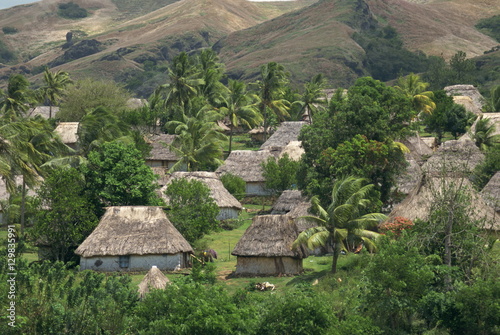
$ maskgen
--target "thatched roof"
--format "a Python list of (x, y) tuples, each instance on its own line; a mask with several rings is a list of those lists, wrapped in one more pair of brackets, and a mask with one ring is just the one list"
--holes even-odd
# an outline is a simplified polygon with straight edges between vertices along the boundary
[(166, 285), (170, 284), (170, 280), (156, 267), (158, 266), (152, 266), (152, 267), (145, 276), (141, 282), (138, 286), (138, 292), (141, 299), (143, 299), (147, 293), (149, 293), (150, 289), (165, 289)]
[(179, 159), (175, 153), (170, 151), (168, 145), (173, 142), (177, 135), (161, 134), (156, 135), (150, 135), (146, 137), (146, 142), (150, 144), (152, 148), (149, 155), (148, 159), (151, 160), (176, 161)]
[(420, 140), (424, 143), (430, 148), (434, 151), (436, 149), (437, 145), (437, 138), (435, 137), (420, 137)]
[(467, 178), (453, 178), (423, 177), (412, 191), (389, 215), (388, 222), (397, 217), (404, 217), (413, 221), (418, 218), (424, 220), (428, 219), (432, 204), (435, 203), (437, 196), (443, 192), (448, 192), (459, 189), (469, 192), (471, 196), (471, 202), (470, 206), (476, 214), (471, 219), (480, 220), (484, 220), (491, 223), (486, 226), (487, 229), (492, 229), (496, 230), (500, 229), (500, 216), (496, 215), (495, 211), (492, 207), (488, 206), (479, 194), (475, 192), (470, 182)]
[(271, 210), (271, 214), (284, 214), (288, 213), (301, 203), (308, 202), (306, 197), (301, 195), (301, 191), (297, 190), (285, 190), (275, 202)]
[(451, 96), (465, 96), (470, 98), (475, 109), (481, 111), (484, 103), (484, 97), (480, 93), (478, 89), (472, 85), (451, 85), (453, 86), (448, 86), (444, 88), (447, 94)]
[(448, 177), (450, 174), (457, 175), (462, 175), (470, 173), (474, 168), (478, 164), (484, 160), (484, 155), (471, 140), (453, 140), (442, 143), (438, 149), (428, 160), (422, 167), (422, 171), (427, 174), (440, 175), (446, 174)]
[(77, 249), (75, 253), (83, 257), (102, 256), (129, 255), (166, 254), (175, 254), (185, 252), (193, 252), (193, 248), (189, 244), (169, 220), (163, 210), (159, 207), (137, 206), (122, 206), (120, 207), (109, 207), (101, 219), (97, 227)]
[(265, 215), (254, 217), (252, 223), (243, 235), (233, 250), (232, 255), (239, 256), (268, 257), (283, 257), (304, 258), (308, 256), (308, 252), (305, 248), (301, 247), (295, 250), (290, 249), (292, 244), (299, 234), (299, 230), (291, 217), (287, 215)]
[(288, 145), (292, 141), (297, 141), (302, 127), (307, 124), (307, 122), (301, 121), (291, 121), (287, 122), (282, 122), (274, 133), (266, 142), (262, 144), (261, 149), (266, 149), (270, 147), (284, 147)]
[(489, 206), (491, 206), (497, 210), (500, 210), (500, 171), (495, 173), (495, 174), (485, 186), (482, 190), (481, 193), (484, 199)]
[[(209, 172), (200, 171), (196, 172), (175, 172), (171, 174), (167, 177), (167, 182), (165, 186), (161, 188), (162, 197), (166, 198), (164, 192), (173, 179), (184, 178), (191, 180), (197, 180), (203, 182), (210, 190), (210, 194), (217, 204), (219, 208), (235, 208), (239, 210), (243, 208), (240, 202), (225, 188), (220, 179), (218, 174), (214, 172)], [(168, 198), (164, 200), (168, 202)]]
[(146, 105), (147, 100), (143, 99), (135, 98), (131, 98), (127, 100), (126, 105), (127, 107), (131, 109), (135, 109), (140, 108)]
[(167, 182), (169, 178), (168, 172), (168, 168), (161, 166), (157, 166), (159, 167), (150, 167), (152, 170), (154, 174), (159, 176), (158, 183), (158, 185), (162, 186), (166, 185)]
[(481, 110), (478, 105), (475, 105), (471, 97), (465, 96), (453, 96), (453, 100), (455, 104), (458, 104), (463, 106), (466, 110), (467, 111), (477, 115), (481, 114)]
[(298, 161), (300, 160), (302, 156), (305, 152), (304, 148), (302, 146), (302, 142), (300, 141), (291, 141), (281, 150), (280, 154), (280, 158), (287, 154), (291, 160)]
[(263, 177), (261, 163), (265, 162), (270, 157), (275, 157), (277, 153), (270, 150), (261, 150), (257, 151), (247, 150), (233, 150), (231, 153), (220, 167), (215, 171), (220, 174), (230, 173), (240, 177), (247, 182), (264, 182), (265, 178)]
[(78, 139), (78, 134), (79, 122), (60, 122), (57, 126), (54, 131), (61, 137), (63, 143), (68, 144), (73, 144), (77, 143)]
[(58, 112), (60, 107), (52, 106), (53, 107), (47, 106), (37, 106), (37, 107), (29, 109), (26, 114), (29, 117), (34, 117), (39, 115), (45, 119), (49, 119), (51, 112), (50, 114), (51, 107), (52, 109), (52, 117), (53, 119)]
[(405, 172), (401, 173), (398, 177), (396, 181), (396, 186), (399, 192), (405, 194), (409, 194), (417, 184), (422, 176), (422, 171), (416, 159), (410, 154), (406, 154), (405, 156), (408, 163), (409, 164)]
[(410, 155), (420, 164), (422, 163), (434, 153), (430, 146), (419, 136), (413, 136), (401, 141), (410, 151)]

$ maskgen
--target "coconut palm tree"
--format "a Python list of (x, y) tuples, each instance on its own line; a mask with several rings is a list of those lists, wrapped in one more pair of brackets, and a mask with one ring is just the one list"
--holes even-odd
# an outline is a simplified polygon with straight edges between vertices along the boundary
[(184, 114), (189, 110), (190, 100), (197, 96), (199, 92), (199, 87), (205, 83), (203, 79), (200, 78), (200, 72), (188, 55), (184, 51), (173, 59), (172, 65), (168, 70), (168, 75), (170, 80), (170, 84), (161, 85), (158, 89), (165, 93), (165, 104), (168, 109), (176, 110), (181, 113), (176, 117), (182, 120), (181, 114)]
[(66, 86), (73, 82), (70, 78), (68, 73), (64, 71), (50, 72), (47, 67), (44, 72), (44, 85), (40, 89), (40, 93), (43, 98), (48, 101), (49, 105), (49, 118), (52, 118), (52, 107), (60, 100), (63, 95), (65, 91)]
[(301, 99), (302, 105), (301, 114), (303, 115), (307, 109), (308, 113), (309, 123), (312, 123), (313, 116), (318, 110), (318, 105), (326, 105), (327, 101), (325, 93), (323, 91), (326, 81), (321, 73), (312, 77), (311, 81), (304, 84), (304, 92)]
[(436, 107), (436, 105), (433, 100), (434, 95), (432, 91), (426, 91), (430, 83), (423, 82), (417, 74), (410, 73), (410, 74), (404, 77), (399, 77), (395, 88), (399, 90), (412, 100), (415, 110), (418, 114), (422, 113), (431, 114)]
[(171, 168), (172, 172), (178, 170), (184, 167), (189, 171), (196, 171), (202, 168), (215, 168), (222, 163), (222, 142), (227, 140), (227, 137), (219, 131), (216, 121), (220, 119), (220, 115), (214, 111), (207, 110), (202, 107), (195, 116), (183, 116), (183, 121), (169, 121), (166, 126), (170, 133), (178, 135), (168, 147), (180, 157), (179, 161)]
[(269, 123), (269, 113), (275, 114), (278, 118), (282, 120), (286, 117), (288, 117), (289, 102), (282, 98), (284, 92), (284, 88), (287, 83), (287, 74), (283, 66), (275, 62), (271, 62), (261, 67), (260, 76), (261, 79), (257, 82), (260, 100), (259, 108), (264, 119), (264, 142), (267, 138)]
[(224, 76), (225, 69), (223, 63), (220, 63), (218, 56), (212, 49), (206, 48), (201, 51), (197, 59), (200, 70), (200, 76), (204, 83), (200, 87), (200, 91), (206, 99), (208, 103), (214, 106), (218, 106), (220, 102), (220, 96), (226, 91), (226, 87), (221, 82), (221, 80)]
[(228, 118), (230, 131), (229, 134), (229, 154), (232, 150), (232, 140), (234, 129), (242, 125), (246, 127), (251, 128), (259, 124), (263, 120), (257, 105), (259, 100), (258, 96), (249, 92), (247, 92), (245, 82), (229, 79), (227, 93), (222, 95), (221, 99), (223, 105), (220, 109), (221, 114)]
[(352, 251), (352, 246), (362, 242), (370, 251), (374, 251), (376, 248), (374, 241), (380, 235), (373, 231), (367, 230), (367, 228), (373, 227), (382, 221), (386, 219), (385, 215), (378, 213), (366, 213), (372, 203), (371, 193), (374, 188), (374, 184), (366, 184), (366, 179), (349, 176), (338, 180), (334, 183), (332, 193), (332, 201), (326, 210), (320, 204), (319, 198), (316, 196), (311, 199), (314, 209), (318, 212), (318, 217), (308, 216), (302, 217), (319, 225), (316, 227), (310, 228), (299, 234), (292, 247), (296, 248), (304, 244), (311, 250), (323, 246), (333, 249), (332, 273), (336, 272), (338, 258), (342, 250)]
[(24, 117), (26, 112), (35, 101), (34, 95), (29, 88), (30, 83), (23, 75), (17, 74), (11, 76), (8, 81), (7, 89), (6, 91), (0, 90), (0, 110), (3, 116), (11, 120), (22, 117)]
[(489, 118), (485, 118), (481, 116), (477, 121), (475, 125), (475, 128), (473, 132), (469, 131), (469, 134), (474, 141), (477, 147), (481, 149), (484, 153), (490, 147), (500, 142), (500, 135), (494, 135), (495, 131), (495, 126)]

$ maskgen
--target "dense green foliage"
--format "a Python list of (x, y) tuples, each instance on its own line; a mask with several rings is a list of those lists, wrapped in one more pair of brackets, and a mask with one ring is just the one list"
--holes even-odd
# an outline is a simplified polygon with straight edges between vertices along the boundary
[(221, 181), (228, 192), (232, 194), (236, 199), (241, 200), (243, 199), (246, 193), (246, 182), (240, 177), (230, 173), (225, 173), (220, 177)]
[(209, 188), (200, 181), (181, 178), (172, 181), (167, 188), (165, 193), (168, 198), (168, 204), (169, 210), (167, 214), (170, 220), (179, 231), (189, 242), (193, 242), (211, 232), (218, 229), (218, 222), (216, 218), (219, 212), (219, 208), (211, 196)]
[(14, 34), (18, 32), (18, 29), (14, 27), (9, 26), (5, 26), (1, 28), (3, 29), (2, 30), (4, 34)]
[(262, 163), (263, 176), (265, 179), (265, 188), (275, 194), (281, 194), (283, 191), (296, 188), (297, 184), (297, 174), (300, 163), (289, 158), (288, 154), (284, 154), (281, 158), (277, 159), (273, 157), (269, 157), (266, 162)]
[(479, 20), (477, 24), (476, 23), (476, 27), (484, 33), (492, 37), (498, 41), (499, 43), (500, 41), (500, 15), (495, 15), (491, 17)]
[(62, 3), (58, 4), (58, 15), (65, 18), (70, 19), (79, 19), (84, 18), (88, 16), (88, 13), (86, 9), (81, 7), (78, 4), (71, 2), (67, 3)]
[(159, 187), (156, 183), (157, 178), (149, 167), (145, 163), (140, 152), (135, 147), (133, 144), (124, 144), (117, 141), (105, 143), (89, 153), (88, 158), (88, 162), (82, 166), (82, 171), (85, 177), (87, 188), (91, 198), (95, 203), (101, 206), (106, 206), (161, 205), (161, 200), (154, 191)]
[(0, 61), (3, 63), (8, 63), (14, 60), (15, 59), (15, 55), (13, 51), (8, 48), (8, 47), (3, 40), (0, 40)]
[(474, 170), (472, 180), (477, 189), (480, 190), (484, 187), (495, 173), (500, 170), (500, 146), (497, 145), (490, 148), (485, 152), (485, 160), (476, 166)]
[(37, 193), (40, 204), (39, 210), (36, 215), (34, 227), (31, 231), (32, 237), (35, 242), (50, 249), (45, 257), (50, 260), (68, 261), (74, 257), (73, 252), (93, 230), (97, 224), (98, 220), (92, 205), (85, 195), (85, 182), (82, 175), (75, 169), (60, 169), (52, 171), (44, 181)]

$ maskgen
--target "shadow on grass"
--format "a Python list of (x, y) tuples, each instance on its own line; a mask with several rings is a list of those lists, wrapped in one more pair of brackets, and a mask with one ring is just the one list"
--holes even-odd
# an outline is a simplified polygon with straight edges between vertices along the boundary
[(331, 270), (313, 271), (306, 271), (303, 275), (297, 276), (291, 280), (286, 284), (287, 286), (303, 284), (309, 284), (313, 283), (316, 279), (319, 279), (329, 274)]

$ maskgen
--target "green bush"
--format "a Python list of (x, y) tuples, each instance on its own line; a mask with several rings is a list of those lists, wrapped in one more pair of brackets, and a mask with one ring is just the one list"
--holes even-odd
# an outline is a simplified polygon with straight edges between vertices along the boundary
[(4, 34), (14, 34), (18, 32), (18, 29), (14, 28), (15, 27), (6, 26), (1, 28), (3, 29), (2, 30)]
[(246, 184), (244, 180), (240, 177), (230, 173), (225, 173), (225, 174), (221, 176), (221, 180), (224, 186), (234, 197), (240, 201), (245, 197), (246, 191)]
[(485, 34), (490, 36), (497, 40), (499, 43), (500, 41), (500, 15), (496, 15), (492, 17), (479, 20), (475, 27), (481, 31)]
[(88, 16), (88, 13), (86, 9), (80, 7), (79, 5), (72, 2), (68, 2), (70, 3), (62, 3), (58, 5), (59, 10), (58, 11), (58, 15), (64, 18), (71, 19), (77, 19), (84, 18)]

